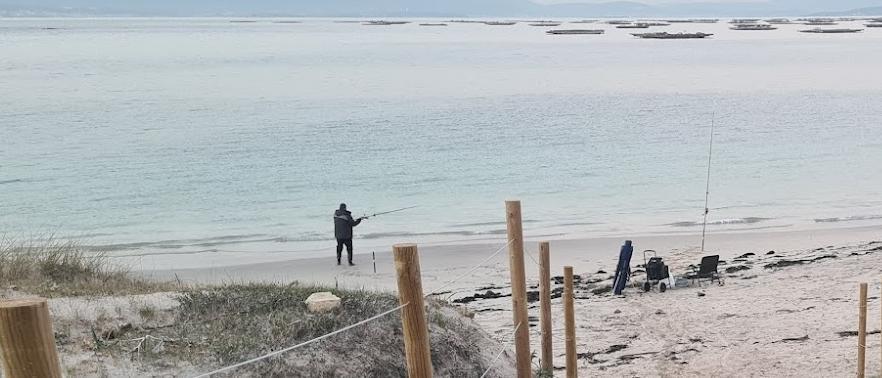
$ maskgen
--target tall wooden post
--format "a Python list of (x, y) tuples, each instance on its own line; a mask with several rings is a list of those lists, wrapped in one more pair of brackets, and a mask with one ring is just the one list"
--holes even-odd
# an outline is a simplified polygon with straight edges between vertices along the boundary
[(408, 374), (409, 378), (431, 378), (433, 373), (423, 295), (418, 251), (416, 244), (401, 244), (393, 246), (393, 250), (396, 270), (400, 304), (406, 306), (400, 310), (404, 334), (406, 358)]
[(515, 335), (516, 366), (518, 378), (532, 378), (531, 363), (531, 356), (529, 336), (529, 323), (527, 310), (524, 259), (524, 246), (522, 224), (521, 205), (520, 201), (506, 201), (507, 227), (509, 246), (509, 258), (511, 279), (514, 328), (517, 327)]
[(576, 345), (575, 328), (574, 305), (574, 298), (573, 267), (567, 265), (564, 269), (564, 298), (566, 349), (566, 374), (567, 378), (577, 378), (577, 364)]
[(540, 282), (540, 313), (541, 335), (541, 369), (550, 374), (553, 370), (551, 311), (551, 295), (550, 252), (550, 245), (548, 241), (544, 241), (539, 244)]
[(3, 367), (3, 376), (10, 378), (40, 377), (58, 378), (62, 377), (47, 303), (45, 299), (38, 298), (6, 301), (0, 302), (0, 357)]
[(867, 283), (861, 283), (859, 291), (859, 306), (858, 349), (858, 357), (857, 366), (858, 370), (857, 374), (858, 378), (864, 378), (865, 374), (865, 361), (866, 339), (866, 324), (867, 302)]

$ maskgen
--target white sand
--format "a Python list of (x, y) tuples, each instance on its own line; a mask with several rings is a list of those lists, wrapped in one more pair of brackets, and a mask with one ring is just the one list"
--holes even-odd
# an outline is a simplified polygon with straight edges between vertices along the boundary
[[(710, 234), (707, 247), (731, 262), (720, 269), (735, 265), (730, 259), (747, 252), (756, 253), (751, 269), (731, 274), (724, 286), (696, 287), (644, 294), (638, 289), (629, 287), (624, 298), (576, 291), (578, 353), (600, 353), (615, 345), (625, 345), (624, 350), (580, 358), (580, 369), (587, 376), (839, 376), (855, 374), (857, 337), (841, 337), (836, 332), (857, 330), (857, 282), (870, 282), (869, 329), (880, 329), (879, 280), (882, 267), (881, 253), (859, 256), (848, 256), (881, 246), (870, 242), (882, 240), (881, 228), (857, 228), (786, 232)], [(209, 269), (145, 272), (149, 276), (204, 282), (266, 281), (298, 281), (395, 291), (394, 270), (389, 253), (377, 254), (377, 274), (373, 273), (369, 257), (358, 255), (358, 267), (336, 267), (332, 250), (327, 259), (313, 259)], [(428, 293), (465, 272), (503, 245), (485, 245), (429, 247), (420, 249), (424, 289)], [(552, 241), (552, 275), (560, 275), (562, 265), (572, 265), (587, 277), (599, 269), (613, 271), (621, 239)], [(683, 273), (687, 264), (698, 263), (702, 254), (696, 250), (697, 236), (635, 236), (633, 267), (642, 263), (642, 249), (657, 249), (675, 275)], [(508, 294), (507, 250), (451, 286), (453, 292), (442, 297), (454, 299), (475, 293), (479, 287), (495, 286), (502, 294)], [(508, 340), (512, 329), (510, 297), (472, 302), (465, 306), (476, 313), (476, 320), (499, 340)], [(553, 300), (556, 366), (563, 366), (562, 309), (560, 299)], [(880, 363), (880, 335), (871, 335), (868, 344), (868, 373), (878, 376)], [(779, 269), (764, 269), (763, 265), (781, 259), (811, 258), (831, 254), (838, 257)], [(531, 257), (526, 258), (529, 287), (537, 284), (537, 268)], [(539, 349), (538, 327), (531, 334), (534, 351)], [(536, 242), (527, 243), (529, 253), (536, 256)], [(530, 316), (538, 316), (538, 304), (531, 304)], [(764, 255), (774, 249), (776, 255)]]

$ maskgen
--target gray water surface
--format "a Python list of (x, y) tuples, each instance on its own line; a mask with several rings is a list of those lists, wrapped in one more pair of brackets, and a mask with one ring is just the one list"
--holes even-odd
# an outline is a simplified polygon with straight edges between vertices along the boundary
[(302, 255), (325, 253), (333, 247), (331, 214), (344, 201), (359, 215), (418, 204), (415, 209), (370, 220), (357, 229), (361, 252), (402, 241), (443, 242), (500, 241), (504, 236), (504, 199), (522, 199), (528, 237), (558, 238), (700, 231), (711, 121), (716, 124), (710, 207), (711, 230), (788, 229), (882, 223), (882, 51), (882, 29), (844, 35), (798, 34), (799, 25), (783, 25), (775, 32), (731, 32), (726, 25), (674, 25), (666, 29), (715, 32), (711, 40), (642, 41), (606, 24), (606, 36), (547, 36), (542, 29), (521, 24), (506, 28), (467, 23), (427, 29), (413, 24), (380, 28), (308, 18), (301, 23), (231, 23), (225, 19), (0, 19), (0, 232), (18, 238), (49, 231), (131, 254), (239, 251)]

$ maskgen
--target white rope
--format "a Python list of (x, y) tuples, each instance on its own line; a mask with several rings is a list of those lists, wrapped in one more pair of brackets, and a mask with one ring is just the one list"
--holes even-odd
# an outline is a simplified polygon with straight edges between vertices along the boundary
[(230, 370), (278, 355), (310, 344), (362, 325), (392, 313), (406, 307), (409, 303), (397, 307), (359, 322), (308, 341), (277, 351), (255, 358), (233, 365), (226, 367), (207, 373), (196, 376), (193, 378), (199, 378), (208, 377), (215, 374)]
[[(488, 373), (493, 369), (494, 365), (506, 350), (508, 350), (507, 344), (511, 342), (510, 339), (509, 342), (503, 344), (503, 347), (493, 360), (490, 363), (488, 367), (485, 371), (479, 378), (485, 378)], [(516, 334), (520, 327), (522, 323), (521, 321), (515, 329), (511, 336), (512, 340), (516, 337)]]
[(474, 267), (468, 271), (456, 278), (446, 283), (440, 287), (424, 296), (427, 297), (440, 293), (442, 290), (447, 288), (451, 285), (463, 278), (467, 276), (476, 270), (481, 267), (489, 261), (496, 256), (513, 242), (515, 240), (511, 240), (497, 250), (491, 255)]
[(533, 257), (533, 255), (528, 251), (530, 250), (525, 249), (524, 251), (527, 256), (538, 266), (542, 265)]

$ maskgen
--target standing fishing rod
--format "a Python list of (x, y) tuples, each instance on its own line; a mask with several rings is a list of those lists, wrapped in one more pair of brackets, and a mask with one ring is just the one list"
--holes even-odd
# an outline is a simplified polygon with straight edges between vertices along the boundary
[(709, 212), (709, 188), (711, 171), (711, 167), (713, 148), (713, 141), (715, 125), (715, 112), (712, 112), (712, 119), (711, 128), (708, 157), (707, 171), (706, 190), (706, 194), (704, 212), (704, 216), (702, 232), (701, 250), (702, 254), (705, 250), (705, 241), (707, 221)]
[(371, 215), (370, 216), (366, 215), (361, 218), (366, 219), (378, 216), (378, 215), (382, 215), (399, 212), (402, 211), (412, 209), (417, 207), (419, 206), (408, 206), (410, 207), (406, 207), (393, 210), (375, 213)]

